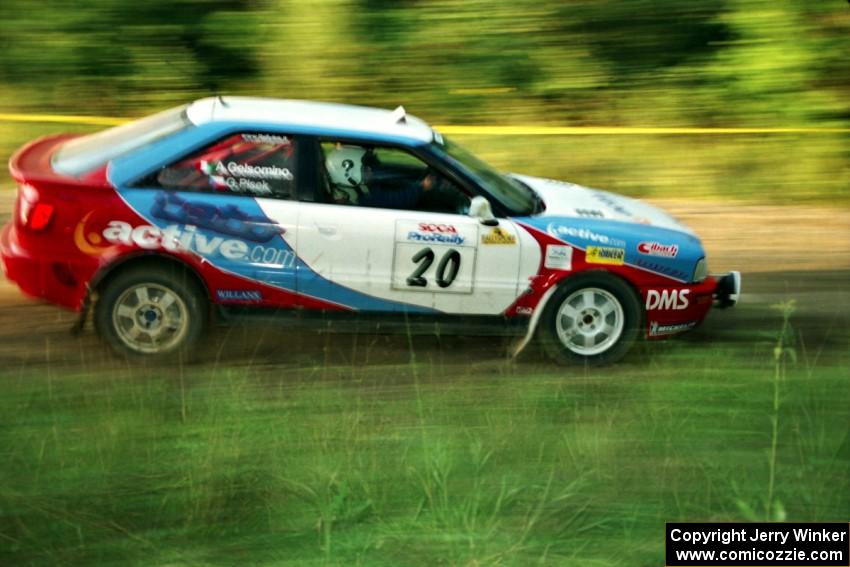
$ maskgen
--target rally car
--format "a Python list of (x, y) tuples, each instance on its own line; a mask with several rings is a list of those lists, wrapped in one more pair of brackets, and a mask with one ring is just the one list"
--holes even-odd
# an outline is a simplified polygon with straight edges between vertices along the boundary
[(119, 354), (154, 358), (184, 355), (197, 346), (210, 322), (271, 313), (290, 323), (318, 317), (341, 328), (362, 329), (362, 321), (380, 321), (384, 329), (516, 333), (516, 353), (536, 335), (555, 361), (606, 364), (621, 358), (639, 337), (666, 337), (692, 329), (702, 321), (713, 304), (733, 306), (741, 290), (739, 273), (710, 276), (700, 239), (674, 218), (640, 201), (567, 183), (499, 172), (400, 107), (394, 111), (326, 103), (215, 96), (91, 135), (60, 135), (39, 139), (21, 148), (10, 160), (10, 172), (19, 185), (14, 217), (0, 234), (0, 254), (5, 274), (27, 294), (80, 312), (78, 329), (91, 309), (95, 328)]

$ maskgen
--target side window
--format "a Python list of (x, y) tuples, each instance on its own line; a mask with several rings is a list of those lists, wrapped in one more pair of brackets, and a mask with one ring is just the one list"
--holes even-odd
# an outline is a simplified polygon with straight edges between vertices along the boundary
[(221, 140), (176, 162), (164, 167), (160, 171), (144, 180), (146, 185), (154, 185), (167, 189), (186, 191), (220, 192), (287, 199), (294, 198), (296, 177), (296, 139), (284, 135), (261, 133), (239, 133)]
[(455, 184), (430, 167), (416, 156), (400, 148), (362, 145), (330, 141), (322, 141), (320, 145), (320, 185), (326, 188), (328, 202), (357, 206), (462, 214), (468, 210), (470, 197)]

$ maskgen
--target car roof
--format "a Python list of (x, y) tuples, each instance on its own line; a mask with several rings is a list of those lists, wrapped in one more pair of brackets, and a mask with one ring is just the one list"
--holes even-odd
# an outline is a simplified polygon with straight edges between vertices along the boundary
[(354, 136), (360, 135), (402, 138), (414, 143), (430, 143), (434, 138), (434, 132), (425, 122), (415, 117), (404, 114), (403, 109), (392, 111), (375, 108), (333, 103), (253, 97), (223, 96), (200, 99), (190, 104), (186, 112), (190, 121), (196, 125), (218, 122), (240, 122), (248, 124), (263, 124), (295, 127), (337, 132)]

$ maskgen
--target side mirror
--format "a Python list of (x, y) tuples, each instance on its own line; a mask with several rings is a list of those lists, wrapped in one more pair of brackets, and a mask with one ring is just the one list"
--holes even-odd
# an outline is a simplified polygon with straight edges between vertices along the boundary
[(498, 226), (499, 223), (493, 214), (491, 206), (488, 200), (482, 196), (476, 196), (471, 199), (468, 215), (471, 217), (476, 218), (483, 224), (487, 226)]

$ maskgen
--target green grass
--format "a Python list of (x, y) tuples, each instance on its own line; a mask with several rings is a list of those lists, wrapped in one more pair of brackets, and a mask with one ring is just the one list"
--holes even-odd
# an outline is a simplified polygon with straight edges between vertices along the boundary
[(742, 337), (735, 329), (709, 340), (674, 341), (647, 348), (612, 369), (562, 369), (527, 358), (519, 364), (472, 353), (467, 364), (448, 361), (435, 349), (418, 350), (417, 362), (357, 365), (277, 362), (152, 370), (115, 364), (107, 370), (45, 363), (39, 368), (7, 368), (2, 371), (0, 450), (0, 563), (13, 565), (88, 564), (143, 565), (427, 565), (446, 564), (661, 565), (664, 521), (729, 521), (787, 517), (794, 521), (845, 520), (850, 503), (848, 351), (774, 357), (779, 326)]

